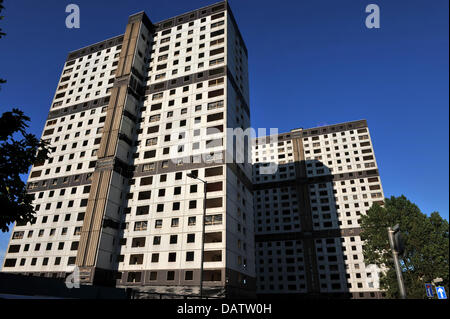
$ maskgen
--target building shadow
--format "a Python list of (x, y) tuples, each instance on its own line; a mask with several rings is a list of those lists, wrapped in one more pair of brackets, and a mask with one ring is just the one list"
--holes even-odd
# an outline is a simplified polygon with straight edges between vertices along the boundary
[(279, 165), (274, 174), (259, 174), (262, 167), (267, 167), (271, 163), (253, 163), (253, 186), (254, 192), (257, 293), (258, 299), (348, 299), (353, 297), (347, 282), (350, 275), (347, 267), (344, 241), (359, 233), (356, 229), (359, 226), (343, 228), (339, 216), (339, 205), (336, 199), (336, 189), (334, 184), (340, 179), (339, 175), (333, 175), (332, 171), (322, 162), (317, 160), (302, 160)]

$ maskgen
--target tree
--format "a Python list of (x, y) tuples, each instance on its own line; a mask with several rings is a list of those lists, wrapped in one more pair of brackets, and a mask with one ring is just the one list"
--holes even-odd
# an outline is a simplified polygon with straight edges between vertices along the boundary
[(363, 248), (364, 257), (367, 264), (375, 264), (386, 271), (381, 273), (380, 280), (380, 288), (385, 291), (387, 298), (400, 298), (399, 290), (393, 261), (388, 238), (387, 227), (399, 224), (405, 247), (405, 251), (400, 260), (406, 291), (408, 298), (426, 298), (425, 283), (429, 283), (436, 278), (440, 278), (444, 280), (442, 284), (448, 291), (449, 279), (449, 224), (437, 212), (433, 212), (429, 217), (421, 212), (419, 208), (403, 195), (399, 197), (393, 197), (385, 200), (384, 207), (375, 204), (371, 207), (366, 215), (361, 217), (361, 239), (365, 241)]
[[(12, 111), (3, 113), (0, 119), (0, 223), (0, 229), (4, 232), (8, 231), (10, 224), (16, 222), (20, 224), (25, 224), (29, 222), (35, 223), (35, 214), (32, 204), (33, 196), (27, 193), (25, 183), (21, 180), (20, 175), (27, 173), (30, 166), (34, 163), (43, 163), (48, 156), (49, 150), (44, 142), (40, 141), (32, 134), (26, 133), (27, 123), (31, 119), (16, 107)], [(4, 0), (0, 0), (0, 13), (4, 7), (2, 4)], [(0, 28), (0, 38), (5, 35)], [(0, 83), (5, 83), (5, 80), (0, 79)], [(4, 17), (0, 16), (0, 20)]]
[[(43, 163), (48, 156), (48, 152), (47, 145), (38, 139), (32, 134), (26, 133), (25, 128), (29, 126), (25, 123), (30, 120), (23, 112), (17, 109), (13, 109), (12, 112), (5, 112), (0, 118), (0, 205), (1, 209), (0, 222), (0, 229), (4, 232), (9, 230), (8, 225), (15, 222), (22, 224), (29, 222), (35, 223), (35, 213), (32, 204), (33, 196), (27, 193), (26, 185), (21, 179), (20, 175), (28, 172), (29, 167), (33, 164)], [(21, 135), (20, 139), (14, 138)]]

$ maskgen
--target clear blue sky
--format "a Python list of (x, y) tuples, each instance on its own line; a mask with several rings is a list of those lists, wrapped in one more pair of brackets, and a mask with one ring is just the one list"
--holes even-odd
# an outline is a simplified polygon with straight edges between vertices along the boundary
[[(249, 52), (251, 119), (253, 127), (278, 127), (281, 133), (299, 127), (311, 127), (367, 118), (386, 196), (404, 194), (419, 206), (424, 213), (439, 211), (448, 221), (449, 211), (449, 103), (448, 0), (277, 0), (229, 0)], [(5, 0), (4, 20), (0, 21), (0, 26), (7, 34), (0, 42), (0, 77), (8, 80), (0, 92), (0, 113), (17, 106), (32, 118), (30, 131), (40, 136), (61, 71), (68, 52), (122, 33), (129, 15), (144, 10), (154, 23), (215, 2), (204, 0), (141, 1), (85, 0), (58, 1)], [(65, 29), (65, 6), (70, 3), (79, 4), (81, 12), (81, 29)], [(372, 2), (378, 4), (381, 10), (381, 28), (376, 30), (365, 28), (365, 7)], [(4, 250), (9, 238), (9, 234), (0, 234), (0, 251)]]

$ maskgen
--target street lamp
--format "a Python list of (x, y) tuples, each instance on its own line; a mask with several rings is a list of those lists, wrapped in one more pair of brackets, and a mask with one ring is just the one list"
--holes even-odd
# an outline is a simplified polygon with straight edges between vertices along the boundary
[(404, 247), (402, 239), (400, 233), (399, 225), (398, 224), (393, 227), (388, 227), (388, 236), (391, 249), (393, 255), (393, 259), (395, 267), (400, 293), (401, 299), (406, 299), (406, 292), (399, 260), (399, 255), (401, 256), (404, 252)]
[(198, 177), (197, 172), (192, 171), (192, 172), (187, 174), (188, 177), (201, 181), (204, 185), (204, 196), (203, 205), (202, 224), (202, 228), (201, 249), (201, 263), (200, 282), (200, 297), (202, 300), (203, 296), (203, 275), (204, 253), (204, 247), (205, 227), (206, 205), (206, 204), (207, 182), (199, 178)]

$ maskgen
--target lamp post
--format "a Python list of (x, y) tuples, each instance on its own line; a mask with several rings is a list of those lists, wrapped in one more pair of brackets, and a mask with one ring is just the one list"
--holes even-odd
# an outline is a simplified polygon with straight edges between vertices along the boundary
[(399, 260), (399, 255), (402, 255), (404, 251), (403, 243), (399, 231), (399, 225), (395, 225), (394, 227), (388, 227), (388, 236), (391, 249), (393, 255), (393, 259), (395, 267), (401, 299), (406, 299), (406, 292)]
[(203, 275), (204, 253), (204, 247), (205, 227), (206, 205), (206, 204), (207, 182), (199, 178), (198, 177), (197, 173), (192, 172), (187, 174), (188, 177), (201, 181), (204, 185), (204, 195), (203, 206), (202, 223), (202, 227), (201, 248), (201, 261), (200, 282), (200, 297), (202, 300), (203, 296)]

